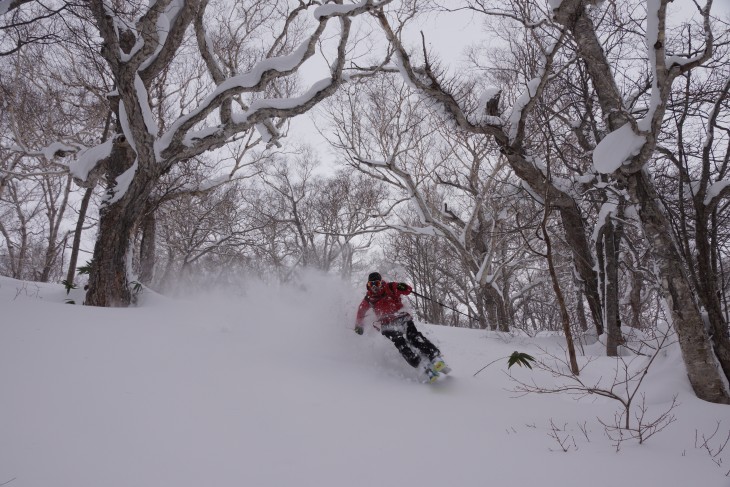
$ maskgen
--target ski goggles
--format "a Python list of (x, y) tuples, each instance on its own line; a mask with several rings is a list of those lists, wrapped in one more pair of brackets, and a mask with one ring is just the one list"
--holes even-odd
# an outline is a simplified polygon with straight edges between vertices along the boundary
[(380, 280), (376, 280), (374, 281), (368, 281), (367, 285), (367, 289), (374, 292), (378, 292), (378, 291), (382, 290), (385, 284), (385, 281)]

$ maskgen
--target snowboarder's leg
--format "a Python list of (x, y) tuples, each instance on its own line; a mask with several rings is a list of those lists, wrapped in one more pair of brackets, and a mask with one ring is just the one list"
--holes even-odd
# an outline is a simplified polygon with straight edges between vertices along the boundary
[(403, 334), (396, 331), (383, 331), (382, 334), (393, 342), (398, 350), (406, 361), (414, 368), (418, 366), (421, 359), (419, 355), (411, 348)]
[(438, 348), (417, 330), (412, 320), (407, 323), (406, 336), (407, 341), (416, 348), (426, 357), (430, 360), (440, 356), (440, 352)]
[(413, 322), (409, 321), (407, 325), (406, 336), (408, 342), (419, 350), (430, 362), (429, 367), (433, 372), (447, 374), (451, 372), (451, 370), (444, 361), (438, 348), (417, 330)]

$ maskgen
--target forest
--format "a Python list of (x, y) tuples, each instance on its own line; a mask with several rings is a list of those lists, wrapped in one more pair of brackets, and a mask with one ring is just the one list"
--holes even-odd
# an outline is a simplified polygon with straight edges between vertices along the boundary
[[(412, 284), (422, 296), (413, 301), (423, 322), (534, 335), (548, 330), (565, 335), (569, 367), (575, 376), (581, 344), (603, 341), (608, 357), (622, 354), (631, 334), (653, 335), (669, 326), (678, 342), (694, 394), (707, 401), (730, 405), (730, 12), (712, 1), (462, 0), (156, 0), (0, 0), (0, 275), (27, 281), (63, 283), (69, 289), (85, 289), (85, 306), (129, 307), (145, 289), (172, 296), (207, 287), (233, 285), (249, 276), (277, 282), (295, 282), (304, 268), (335, 274), (361, 286), (371, 269)], [(423, 19), (447, 19), (468, 14), (468, 50), (446, 57), (436, 51), (440, 32), (423, 28)], [(294, 139), (297, 118), (312, 130), (307, 142)]]

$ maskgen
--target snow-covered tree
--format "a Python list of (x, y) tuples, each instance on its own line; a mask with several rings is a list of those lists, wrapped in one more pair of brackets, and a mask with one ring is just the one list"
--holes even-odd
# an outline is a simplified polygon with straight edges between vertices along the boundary
[[(383, 31), (394, 49), (397, 69), (420, 93), (442, 108), (445, 117), (461, 129), (492, 138), (505, 155), (516, 175), (525, 181), (535, 195), (560, 211), (566, 236), (574, 252), (576, 269), (585, 283), (595, 282), (592, 258), (574, 188), (576, 182), (597, 187), (609, 185), (630, 205), (649, 242), (656, 275), (669, 316), (677, 331), (691, 382), (699, 397), (713, 402), (730, 403), (727, 323), (718, 315), (709, 317), (712, 339), (703, 322), (703, 305), (687, 275), (688, 262), (682, 259), (669, 222), (647, 168), (656, 155), (658, 141), (664, 127), (672, 81), (712, 60), (715, 34), (710, 13), (711, 1), (701, 8), (701, 29), (688, 31), (696, 37), (682, 49), (673, 50), (666, 45), (672, 35), (667, 26), (667, 2), (660, 0), (647, 1), (645, 17), (633, 20), (646, 23), (644, 36), (619, 36), (603, 35), (606, 29), (616, 30), (616, 21), (627, 20), (615, 13), (611, 4), (597, 9), (593, 2), (570, 0), (549, 3), (516, 0), (498, 8), (487, 8), (483, 2), (463, 1), (464, 7), (524, 28), (524, 35), (512, 39), (530, 47), (540, 61), (533, 70), (517, 80), (520, 94), (499, 104), (495, 93), (507, 92), (506, 87), (488, 90), (475, 102), (475, 96), (464, 95), (433, 68), (427, 57), (419, 61), (404, 47), (398, 23), (383, 10), (377, 14)], [(599, 130), (586, 134), (574, 129), (575, 137), (588, 143), (584, 148), (577, 144), (578, 153), (592, 153), (592, 169), (585, 175), (572, 173), (572, 180), (551, 176), (550, 165), (543, 160), (552, 140), (543, 141), (535, 127), (542, 106), (552, 106), (553, 84), (569, 66), (578, 62), (587, 74), (590, 97), (593, 109), (585, 114), (596, 119)], [(619, 53), (622, 48), (635, 53), (641, 44), (641, 62), (628, 67)], [(564, 124), (573, 129), (582, 128), (581, 119), (554, 116), (549, 121), (551, 125)], [(599, 321), (605, 312), (592, 303), (593, 317)], [(607, 209), (613, 218), (620, 218), (623, 213)], [(712, 191), (719, 198), (727, 197), (727, 191)], [(608, 256), (615, 255), (615, 249), (606, 249)], [(623, 82), (639, 76), (640, 82)], [(561, 153), (561, 147), (554, 147), (554, 152)], [(635, 86), (640, 90), (626, 92)]]
[[(130, 302), (130, 244), (161, 178), (183, 162), (219, 148), (250, 133), (256, 133), (259, 142), (278, 145), (284, 121), (307, 111), (334, 92), (346, 78), (345, 65), (350, 44), (353, 19), (392, 0), (367, 0), (353, 5), (340, 2), (301, 2), (252, 0), (237, 2), (198, 0), (165, 0), (153, 2), (96, 0), (67, 6), (69, 25), (84, 35), (70, 39), (65, 47), (71, 52), (84, 52), (102, 68), (108, 88), (106, 97), (115, 121), (111, 137), (94, 147), (82, 144), (69, 147), (80, 155), (71, 163), (71, 173), (83, 180), (95, 171), (103, 173), (107, 191), (102, 205), (86, 304), (104, 306), (124, 306)], [(331, 70), (324, 78), (295, 93), (295, 78), (302, 65), (313, 56), (321, 45)], [(2, 2), (5, 16), (31, 6)]]

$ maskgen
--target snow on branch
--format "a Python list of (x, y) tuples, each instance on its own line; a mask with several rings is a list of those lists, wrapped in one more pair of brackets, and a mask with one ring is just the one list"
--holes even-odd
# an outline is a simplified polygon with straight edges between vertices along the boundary
[(703, 202), (705, 206), (716, 205), (722, 197), (730, 197), (730, 179), (726, 179), (718, 182), (713, 183), (708, 189), (705, 198)]
[(392, 162), (393, 161), (377, 160), (367, 158), (355, 157), (355, 160), (370, 166), (379, 166), (388, 167)]
[[(704, 18), (705, 46), (702, 52), (698, 55), (687, 58), (682, 58), (675, 56), (666, 56), (666, 26), (667, 2), (662, 0), (647, 0), (646, 50), (651, 76), (650, 98), (646, 113), (643, 117), (635, 121), (625, 116), (625, 124), (608, 134), (597, 146), (593, 155), (594, 166), (599, 173), (609, 174), (621, 168), (628, 172), (634, 172), (642, 168), (656, 149), (656, 134), (660, 133), (673, 80), (678, 76), (702, 64), (711, 58), (713, 49), (714, 39), (710, 25), (709, 6), (711, 2), (701, 11)], [(599, 97), (608, 95), (599, 90)]]
[(154, 137), (157, 132), (157, 124), (152, 112), (149, 102), (149, 98), (147, 90), (141, 77), (137, 74), (135, 74), (134, 85), (137, 96), (140, 106), (145, 127), (147, 133)]
[[(730, 77), (729, 77), (718, 95), (708, 118), (706, 132), (706, 137), (703, 143), (702, 158), (703, 156), (703, 172), (707, 173), (713, 145), (717, 120), (721, 111), (723, 103), (727, 98), (730, 91)], [(730, 195), (730, 180), (721, 180), (711, 185), (708, 189), (703, 204), (709, 207), (717, 205), (720, 199)], [(707, 184), (707, 178), (703, 178), (702, 183), (703, 185)]]
[(489, 125), (479, 126), (473, 124), (464, 112), (456, 99), (441, 86), (427, 64), (423, 67), (417, 68), (412, 65), (410, 57), (382, 11), (375, 12), (375, 14), (388, 40), (391, 44), (395, 52), (393, 64), (401, 74), (404, 81), (413, 89), (426, 95), (442, 106), (445, 111), (459, 127), (471, 133), (483, 133), (487, 132), (498, 137), (502, 132), (501, 127), (493, 127)]
[(133, 165), (116, 178), (113, 187), (108, 189), (107, 194), (103, 202), (104, 205), (111, 205), (117, 202), (125, 195), (135, 175), (139, 166), (139, 158), (135, 158)]
[(603, 230), (608, 219), (616, 217), (618, 213), (618, 204), (614, 201), (606, 201), (601, 205), (597, 219), (593, 232), (591, 241), (595, 243), (599, 240), (600, 236), (599, 235)]
[(627, 123), (618, 129), (606, 135), (596, 147), (593, 152), (593, 165), (597, 172), (603, 174), (609, 174), (621, 167), (624, 162), (639, 154), (646, 142), (646, 136), (637, 134), (630, 123)]
[(489, 87), (480, 94), (477, 103), (477, 108), (476, 112), (477, 116), (476, 124), (485, 124), (498, 126), (502, 126), (503, 122), (501, 118), (490, 113), (497, 113), (497, 109), (501, 95), (501, 89), (494, 87)]
[[(447, 225), (439, 221), (433, 216), (431, 207), (426, 198), (414, 180), (410, 173), (398, 167), (395, 163), (395, 156), (390, 156), (385, 160), (389, 162), (377, 161), (372, 161), (355, 157), (355, 160), (364, 164), (385, 169), (390, 173), (396, 176), (400, 182), (400, 187), (408, 192), (408, 199), (411, 201), (420, 221), (424, 225), (421, 227), (416, 227), (408, 226), (408, 232), (432, 236), (443, 236), (455, 249), (459, 250), (464, 247), (464, 243), (456, 232)], [(402, 230), (403, 228), (397, 227)]]
[(13, 147), (12, 150), (20, 153), (24, 156), (33, 157), (42, 157), (48, 160), (51, 160), (57, 157), (63, 157), (77, 152), (84, 147), (77, 145), (72, 145), (62, 142), (57, 141), (50, 144), (49, 145), (38, 150), (31, 150), (21, 145)]
[[(159, 14), (151, 16), (148, 20), (146, 16), (141, 23), (143, 30), (153, 31), (156, 36), (156, 41), (153, 45), (149, 46), (150, 42), (145, 44), (153, 51), (147, 54), (143, 49), (139, 54), (145, 58), (139, 65), (139, 71), (144, 71), (159, 59), (161, 54), (166, 46), (170, 46), (172, 39), (168, 39), (168, 34), (180, 30), (174, 28), (175, 22), (179, 19), (182, 12), (188, 2), (181, 0), (168, 1), (164, 8), (152, 8), (149, 12), (159, 12)], [(154, 30), (147, 24), (155, 24)]]
[[(384, 13), (380, 11), (375, 14), (378, 19), (385, 34), (395, 51), (393, 62), (407, 84), (412, 88), (426, 95), (442, 106), (447, 115), (461, 128), (472, 133), (491, 135), (506, 144), (518, 145), (524, 136), (525, 120), (527, 114), (541, 94), (550, 79), (550, 74), (554, 59), (565, 36), (564, 31), (560, 31), (558, 38), (545, 47), (542, 67), (536, 77), (527, 84), (527, 91), (519, 97), (509, 117), (511, 125), (508, 135), (504, 133), (502, 119), (489, 113), (475, 121), (471, 121), (458, 102), (440, 83), (427, 62), (423, 67), (414, 67), (406, 50), (398, 37), (391, 27)], [(480, 99), (480, 106), (486, 107), (489, 102), (497, 99), (499, 93), (488, 89)]]
[(431, 225), (421, 227), (417, 227), (410, 225), (397, 225), (389, 225), (388, 227), (399, 231), (405, 233), (422, 236), (435, 237), (441, 236), (441, 232), (437, 231), (437, 229)]
[(107, 158), (111, 155), (114, 139), (110, 139), (105, 142), (96, 146), (86, 149), (79, 153), (77, 159), (71, 162), (69, 166), (69, 170), (72, 176), (82, 181), (86, 181), (90, 172), (96, 168), (100, 162)]
[(548, 83), (555, 56), (558, 51), (558, 47), (562, 45), (562, 41), (565, 35), (565, 31), (560, 31), (560, 37), (547, 46), (544, 53), (541, 66), (539, 67), (537, 75), (531, 80), (526, 85), (527, 90), (518, 97), (508, 118), (510, 125), (508, 134), (510, 142), (520, 141), (524, 138), (524, 134), (526, 118), (525, 114), (529, 112), (540, 96)]
[[(343, 74), (345, 58), (345, 46), (348, 42), (351, 21), (350, 17), (391, 1), (376, 4), (369, 0), (343, 12), (330, 11), (327, 15), (319, 15), (319, 23), (315, 31), (290, 54), (268, 58), (257, 63), (247, 72), (220, 81), (214, 90), (192, 111), (174, 122), (171, 126), (155, 143), (155, 156), (158, 162), (177, 156), (190, 157), (213, 147), (222, 145), (229, 136), (263, 123), (262, 136), (272, 142), (278, 135), (269, 120), (273, 117), (285, 118), (304, 113), (317, 103), (332, 94), (338, 85), (346, 80)], [(256, 100), (242, 112), (230, 116), (230, 121), (222, 125), (206, 128), (193, 133), (189, 131), (197, 124), (204, 121), (211, 112), (222, 106), (231, 98), (242, 93), (261, 92), (271, 80), (295, 73), (303, 63), (312, 56), (329, 19), (337, 16), (341, 24), (337, 58), (332, 68), (331, 77), (315, 82), (304, 94), (294, 97)]]
[[(10, 176), (20, 178), (24, 178), (50, 176), (65, 176), (69, 173), (66, 171), (43, 171), (25, 172), (21, 172), (0, 168), (0, 173)], [(0, 177), (0, 180), (4, 180), (4, 177)]]
[(316, 8), (313, 13), (314, 19), (319, 20), (338, 16), (351, 15), (356, 15), (364, 12), (368, 10), (381, 7), (392, 2), (392, 0), (386, 0), (379, 2), (375, 2), (372, 0), (363, 0), (354, 4), (343, 4), (327, 3)]

